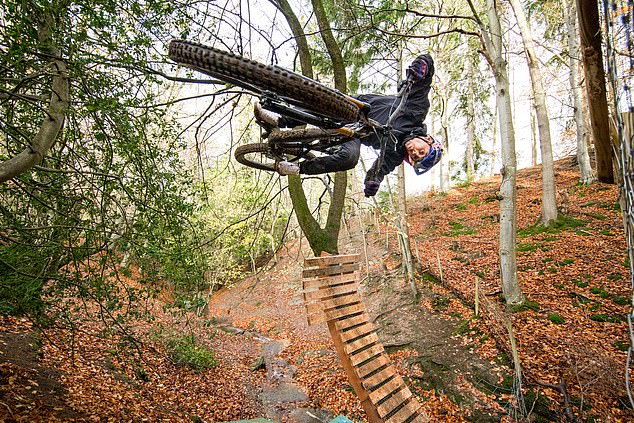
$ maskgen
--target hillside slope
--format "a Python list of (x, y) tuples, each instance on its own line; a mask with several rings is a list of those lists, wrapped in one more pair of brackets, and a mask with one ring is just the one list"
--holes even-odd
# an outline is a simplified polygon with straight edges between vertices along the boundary
[[(362, 253), (362, 290), (370, 315), (379, 326), (379, 336), (398, 369), (434, 421), (509, 421), (518, 404), (513, 393), (513, 375), (506, 322), (512, 322), (524, 378), (523, 406), (544, 421), (564, 421), (574, 415), (582, 421), (628, 421), (634, 418), (627, 406), (624, 377), (628, 329), (623, 317), (630, 311), (631, 278), (615, 186), (602, 185), (576, 186), (577, 175), (567, 159), (558, 163), (556, 175), (569, 218), (549, 232), (533, 226), (540, 213), (540, 172), (536, 167), (518, 173), (518, 276), (529, 303), (525, 310), (505, 311), (501, 300), (497, 265), (498, 207), (495, 195), (499, 178), (490, 178), (443, 194), (431, 194), (410, 200), (410, 237), (420, 264), (417, 280), (419, 295), (416, 302), (401, 275), (395, 231), (378, 216), (351, 216), (341, 235), (341, 253)], [(261, 417), (297, 422), (329, 419), (340, 413), (359, 422), (365, 417), (340, 365), (325, 325), (308, 326), (301, 296), (301, 274), (303, 259), (311, 255), (305, 242), (298, 240), (283, 247), (275, 264), (213, 296), (206, 316), (166, 314), (160, 299), (154, 304), (153, 323), (138, 323), (134, 335), (144, 342), (134, 344), (103, 326), (98, 313), (87, 308), (75, 333), (53, 328), (39, 337), (28, 321), (4, 317), (0, 323), (0, 421), (224, 421)], [(216, 367), (198, 372), (169, 361), (160, 336), (174, 332), (191, 334), (215, 351)], [(479, 287), (479, 316), (474, 315), (476, 275)]]

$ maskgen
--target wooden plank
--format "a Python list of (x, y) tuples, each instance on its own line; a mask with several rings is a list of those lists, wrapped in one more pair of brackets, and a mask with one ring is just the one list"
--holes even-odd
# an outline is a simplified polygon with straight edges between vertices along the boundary
[(336, 286), (338, 287), (329, 287), (313, 291), (304, 291), (303, 294), (305, 301), (321, 300), (330, 297), (344, 294), (357, 293), (359, 287), (359, 283), (351, 283), (351, 284)]
[(346, 283), (354, 282), (358, 281), (358, 272), (357, 272), (331, 276), (326, 276), (316, 279), (303, 279), (303, 289), (307, 291), (333, 286)]
[[(418, 411), (418, 414), (414, 419), (409, 422), (411, 423), (428, 423), (430, 422), (430, 418), (421, 410)], [(417, 402), (419, 402), (414, 399), (412, 400)]]
[(344, 349), (347, 354), (353, 354), (360, 349), (364, 347), (374, 343), (374, 344), (378, 343), (379, 339), (375, 332), (372, 332), (350, 343), (344, 344)]
[(385, 423), (403, 423), (407, 421), (411, 417), (418, 412), (421, 407), (417, 401), (409, 401), (404, 407), (399, 410), (393, 415), (386, 419), (385, 418)]
[(359, 269), (359, 263), (354, 263), (350, 264), (339, 265), (330, 267), (323, 267), (311, 269), (304, 269), (302, 273), (303, 278), (308, 278), (320, 276), (329, 276), (341, 274), (350, 273), (355, 271)]
[(361, 302), (355, 304), (351, 304), (345, 307), (341, 308), (326, 310), (325, 313), (328, 319), (328, 320), (332, 320), (336, 319), (352, 314), (354, 314), (360, 311), (365, 311), (365, 305)]
[(360, 378), (364, 378), (381, 367), (387, 365), (391, 363), (389, 356), (385, 354), (382, 354), (377, 356), (372, 360), (366, 363), (361, 366), (357, 366), (355, 369), (357, 374)]
[(368, 322), (367, 321), (364, 325), (358, 326), (353, 329), (344, 332), (340, 332), (343, 341), (348, 342), (358, 337), (367, 335), (376, 331), (376, 326)]
[(346, 332), (346, 329), (365, 323), (369, 323), (369, 316), (366, 312), (358, 315), (354, 316), (335, 322), (336, 327), (341, 333)]
[(365, 306), (361, 301), (360, 303), (352, 304), (348, 306), (336, 309), (332, 309), (325, 311), (316, 313), (311, 316), (309, 312), (308, 321), (309, 325), (320, 323), (344, 317), (348, 315), (355, 314), (361, 311), (365, 311)]
[(378, 409), (380, 415), (385, 416), (402, 404), (407, 401), (416, 400), (412, 396), (411, 391), (405, 387), (397, 391), (390, 397), (384, 402), (377, 406), (377, 411)]
[(348, 377), (350, 383), (358, 397), (365, 412), (369, 422), (374, 423), (382, 422), (382, 420), (378, 414), (374, 405), (370, 400), (368, 393), (362, 386), (350, 361), (349, 358), (343, 350), (343, 345), (341, 341), (335, 325), (333, 321), (328, 321), (328, 328), (334, 343), (337, 354)]
[(328, 317), (323, 313), (318, 313), (316, 314), (307, 316), (307, 321), (309, 326), (312, 326), (316, 324), (323, 323), (327, 321), (328, 321)]
[(364, 377), (362, 381), (363, 385), (367, 390), (371, 390), (382, 383), (391, 378), (398, 375), (396, 370), (391, 364), (369, 377)]
[(326, 266), (341, 263), (345, 263), (358, 262), (360, 258), (360, 254), (350, 254), (346, 255), (337, 255), (318, 257), (307, 258), (304, 262), (305, 266)]
[(369, 395), (373, 403), (376, 404), (378, 403), (393, 392), (394, 392), (401, 388), (404, 383), (403, 379), (397, 374), (394, 378), (389, 381), (375, 390), (370, 392)]
[(375, 344), (375, 345), (366, 350), (360, 352), (354, 355), (349, 356), (353, 366), (357, 366), (361, 363), (369, 359), (378, 354), (384, 353), (384, 350), (381, 344)]
[(361, 302), (361, 299), (357, 292), (352, 294), (328, 299), (317, 302), (311, 303), (307, 303), (306, 306), (307, 312), (310, 314), (321, 311), (327, 311), (342, 306), (359, 303)]

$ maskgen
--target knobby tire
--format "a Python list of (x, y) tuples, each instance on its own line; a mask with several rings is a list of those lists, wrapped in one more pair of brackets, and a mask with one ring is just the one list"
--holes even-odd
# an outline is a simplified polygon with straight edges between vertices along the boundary
[(266, 91), (271, 91), (294, 105), (321, 115), (343, 122), (354, 122), (359, 118), (360, 108), (340, 91), (333, 89), (294, 72), (274, 65), (268, 65), (228, 52), (200, 44), (182, 40), (172, 40), (169, 47), (169, 55), (172, 60), (196, 70), (222, 80), (259, 93)]
[[(269, 171), (276, 171), (275, 164), (275, 158), (270, 155), (270, 145), (267, 143), (253, 143), (251, 144), (242, 145), (236, 148), (234, 155), (237, 161), (243, 165), (258, 169)], [(300, 156), (304, 159), (311, 159), (315, 157), (312, 153), (306, 151), (300, 148), (283, 148), (283, 153), (287, 156), (286, 160), (293, 161)]]

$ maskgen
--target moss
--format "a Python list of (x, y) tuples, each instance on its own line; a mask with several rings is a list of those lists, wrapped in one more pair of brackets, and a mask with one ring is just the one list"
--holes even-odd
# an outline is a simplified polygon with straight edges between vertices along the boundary
[(564, 319), (562, 316), (556, 313), (553, 313), (548, 315), (549, 320), (555, 324), (563, 324), (565, 320)]
[(560, 215), (557, 220), (553, 221), (550, 226), (546, 226), (539, 224), (533, 225), (518, 231), (518, 237), (524, 237), (546, 233), (551, 234), (556, 234), (563, 230), (567, 230), (584, 227), (588, 222), (565, 215)]
[(623, 321), (622, 317), (617, 315), (601, 314), (594, 314), (590, 316), (590, 320), (597, 321), (595, 322), (610, 323), (619, 323)]
[(513, 313), (517, 313), (522, 312), (527, 310), (531, 310), (536, 311), (540, 309), (540, 305), (537, 302), (526, 299), (523, 303), (516, 305), (512, 306), (511, 308), (511, 312)]
[(532, 419), (535, 423), (559, 421), (560, 416), (559, 416), (552, 410), (553, 406), (552, 402), (545, 396), (530, 390), (524, 394), (524, 400), (527, 410), (531, 410), (531, 415)]
[(464, 335), (470, 331), (471, 330), (470, 325), (470, 323), (472, 319), (468, 319), (463, 321), (456, 326), (452, 332), (453, 335), (460, 336)]
[(613, 302), (619, 305), (620, 305), (624, 306), (629, 304), (630, 302), (631, 301), (627, 298), (619, 296), (614, 296), (612, 299)]
[(582, 288), (589, 286), (587, 282), (576, 279), (573, 279), (572, 282), (573, 283), (579, 287)]
[(452, 228), (452, 232), (446, 234), (446, 236), (448, 236), (457, 237), (457, 236), (473, 234), (477, 233), (477, 230), (473, 229), (467, 227), (461, 223), (456, 221), (450, 221), (449, 224)]
[(589, 311), (595, 311), (599, 310), (602, 306), (600, 302), (593, 300), (578, 293), (574, 292), (569, 292), (570, 297), (574, 298), (577, 300), (572, 304), (576, 307), (586, 306)]
[(213, 351), (197, 341), (193, 335), (175, 335), (167, 341), (168, 350), (168, 354), (173, 361), (178, 364), (183, 364), (188, 366), (195, 370), (199, 371), (217, 366), (218, 362)]
[(421, 282), (425, 283), (426, 282), (431, 283), (435, 285), (442, 285), (442, 284), (439, 279), (435, 276), (428, 272), (425, 272), (420, 274)]
[(517, 247), (517, 251), (520, 252), (528, 252), (533, 251), (537, 249), (537, 245), (529, 243), (523, 244), (525, 243), (518, 243)]
[(598, 295), (602, 298), (608, 298), (610, 294), (609, 293), (609, 292), (602, 288), (596, 287), (592, 287), (591, 286), (590, 291), (593, 294)]
[(592, 236), (594, 235), (590, 232), (585, 230), (576, 230), (575, 233), (582, 236)]
[(617, 341), (613, 343), (613, 347), (614, 345), (618, 350), (623, 351), (628, 351), (630, 344), (625, 342), (619, 341)]
[[(512, 392), (514, 388), (514, 383), (515, 381), (513, 376), (511, 375), (504, 375), (502, 383), (502, 387), (505, 391)], [(503, 360), (499, 360), (504, 363), (509, 363), (506, 365), (511, 365), (511, 362), (507, 356), (502, 354), (501, 354), (497, 356), (499, 357), (497, 358), (503, 358), (499, 356), (504, 356)]]
[(560, 215), (557, 220), (553, 221), (553, 227), (558, 229), (565, 230), (582, 227), (586, 225), (587, 222), (579, 219), (576, 219), (570, 216), (566, 215)]
[(450, 303), (450, 299), (448, 296), (442, 295), (439, 294), (433, 298), (432, 303), (433, 308), (438, 311), (446, 310)]

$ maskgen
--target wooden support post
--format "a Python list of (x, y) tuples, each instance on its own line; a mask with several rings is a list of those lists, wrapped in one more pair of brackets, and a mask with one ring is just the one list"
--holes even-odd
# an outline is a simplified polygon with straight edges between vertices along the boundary
[(475, 316), (478, 317), (479, 315), (479, 279), (476, 275), (475, 280)]

